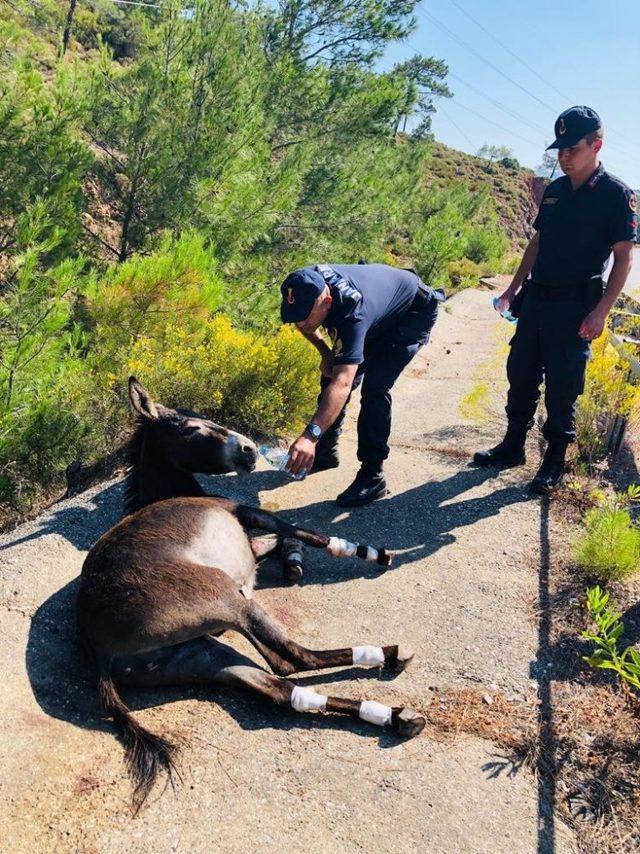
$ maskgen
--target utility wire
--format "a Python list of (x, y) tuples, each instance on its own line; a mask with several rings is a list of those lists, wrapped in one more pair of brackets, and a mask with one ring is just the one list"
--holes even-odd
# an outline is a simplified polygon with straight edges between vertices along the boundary
[(488, 101), (505, 113), (509, 115), (520, 123), (528, 126), (544, 135), (548, 133), (548, 129), (545, 129), (538, 125), (531, 122), (514, 111), (502, 103), (488, 95), (477, 87), (462, 79), (457, 73), (449, 72), (449, 76), (458, 81), (481, 97)]
[(474, 150), (478, 150), (478, 147), (462, 129), (458, 125), (444, 109), (440, 104), (437, 111), (442, 113), (445, 117), (456, 130), (466, 139), (469, 144)]
[(519, 62), (540, 80), (553, 90), (566, 102), (570, 100), (567, 95), (562, 92), (552, 83), (539, 74), (537, 70), (531, 66), (498, 38), (480, 22), (460, 5), (456, 0), (448, 0), (453, 5), (478, 27), (489, 36), (505, 51)]
[[(456, 35), (453, 31), (440, 21), (433, 16), (423, 10), (417, 10), (417, 16), (424, 15), (430, 22), (434, 24), (458, 44), (474, 55), (500, 75), (557, 116), (559, 111), (540, 98), (528, 89), (519, 83), (493, 63)], [(611, 143), (607, 142), (607, 147), (626, 157), (633, 157), (635, 156), (618, 144), (618, 142)], [(487, 95), (482, 96), (491, 100)]]
[(461, 39), (451, 30), (439, 20), (423, 10), (418, 10), (417, 15), (422, 15), (444, 32), (457, 43), (469, 51), (497, 73), (547, 109), (556, 115), (558, 114), (558, 110), (538, 97), (507, 74), (471, 46)]
[[(563, 98), (566, 104), (572, 100), (569, 96), (562, 92), (551, 82), (541, 75), (538, 71), (504, 43), (457, 2), (457, 0), (448, 0), (454, 6), (483, 32), (491, 37), (493, 41), (514, 58), (546, 85)], [(614, 146), (608, 145), (627, 157), (636, 157), (629, 152), (624, 150), (624, 146), (629, 145), (635, 150), (635, 143), (623, 136), (616, 134), (616, 140), (623, 143), (623, 148), (617, 142)]]

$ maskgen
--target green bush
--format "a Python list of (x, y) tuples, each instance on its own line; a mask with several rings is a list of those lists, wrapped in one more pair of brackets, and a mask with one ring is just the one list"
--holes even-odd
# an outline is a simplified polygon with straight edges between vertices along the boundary
[(469, 235), (465, 251), (466, 257), (478, 264), (486, 263), (497, 267), (499, 262), (507, 250), (509, 245), (508, 239), (498, 226), (494, 216), (484, 222), (474, 225)]
[(318, 358), (315, 350), (292, 328), (284, 326), (275, 334), (264, 337), (251, 332), (234, 329), (228, 317), (219, 314), (208, 322), (196, 333), (189, 333), (179, 326), (168, 326), (161, 337), (141, 337), (133, 347), (126, 371), (137, 375), (160, 401), (170, 406), (188, 406), (208, 414), (220, 423), (263, 433), (279, 432), (299, 428), (312, 412), (318, 388)]
[(633, 519), (629, 510), (630, 502), (640, 500), (640, 487), (631, 487), (626, 494), (617, 494), (604, 502), (603, 506), (591, 510), (586, 514), (584, 522), (585, 529), (575, 546), (576, 561), (591, 575), (605, 581), (618, 580), (640, 569), (640, 527)]
[(587, 365), (585, 387), (584, 393), (579, 397), (576, 415), (576, 433), (578, 449), (581, 457), (590, 463), (604, 456), (607, 450), (606, 442), (610, 425), (615, 416), (629, 417), (633, 410), (640, 405), (640, 386), (629, 377), (629, 362), (610, 344), (606, 332), (592, 343), (592, 356)]
[(450, 262), (447, 266), (448, 277), (449, 281), (447, 291), (449, 295), (469, 287), (475, 287), (480, 283), (480, 279), (482, 275), (482, 268), (476, 263), (468, 258), (462, 258), (462, 259)]
[(120, 373), (130, 345), (142, 335), (161, 336), (165, 327), (178, 321), (187, 330), (197, 329), (221, 306), (223, 295), (223, 283), (217, 271), (217, 260), (206, 247), (202, 235), (186, 234), (177, 239), (165, 235), (156, 252), (148, 256), (136, 255), (126, 262), (110, 269), (105, 276), (94, 275), (85, 289), (92, 334), (92, 368), (99, 366), (101, 372)]
[(75, 412), (65, 399), (54, 392), (50, 397), (37, 400), (29, 407), (18, 412), (6, 414), (0, 421), (0, 501), (18, 509), (27, 509), (37, 489), (47, 488), (60, 477), (69, 463), (83, 457), (91, 427), (86, 413)]

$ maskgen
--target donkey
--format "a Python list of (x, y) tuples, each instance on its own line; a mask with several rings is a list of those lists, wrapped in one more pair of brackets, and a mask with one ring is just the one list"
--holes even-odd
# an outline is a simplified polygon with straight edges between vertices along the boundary
[[(251, 597), (256, 573), (256, 552), (261, 551), (247, 533), (256, 530), (283, 538), (292, 538), (336, 556), (356, 556), (388, 567), (391, 555), (384, 551), (293, 526), (273, 514), (220, 497), (197, 495), (155, 501), (128, 515), (99, 539), (83, 562), (76, 611), (79, 636), (92, 656), (98, 675), (98, 695), (107, 713), (111, 715), (124, 743), (128, 767), (134, 781), (134, 806), (139, 810), (162, 769), (171, 781), (175, 766), (175, 746), (165, 738), (150, 732), (137, 722), (121, 698), (117, 688), (216, 683), (244, 688), (282, 707), (301, 712), (336, 712), (389, 728), (400, 737), (413, 737), (422, 731), (426, 719), (409, 708), (323, 695), (311, 688), (298, 686), (285, 677), (295, 673), (351, 665), (384, 667), (399, 673), (413, 659), (413, 652), (400, 646), (355, 646), (326, 650), (309, 650), (292, 640)], [(250, 444), (243, 445), (242, 437), (215, 427), (223, 451), (210, 457), (210, 471), (240, 467), (250, 468), (255, 458)], [(272, 669), (270, 673), (215, 637), (230, 629), (245, 636)], [(133, 380), (140, 402), (151, 414), (159, 409)]]

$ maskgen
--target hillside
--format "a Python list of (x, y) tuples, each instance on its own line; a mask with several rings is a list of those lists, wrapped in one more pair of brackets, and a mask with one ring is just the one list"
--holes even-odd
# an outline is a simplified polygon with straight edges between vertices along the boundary
[(463, 181), (473, 191), (488, 189), (500, 219), (500, 225), (509, 238), (514, 249), (525, 241), (531, 234), (531, 224), (535, 216), (546, 179), (536, 177), (530, 169), (505, 167), (498, 162), (491, 163), (486, 159), (464, 153), (436, 141), (428, 168), (429, 180), (444, 188), (455, 181)]

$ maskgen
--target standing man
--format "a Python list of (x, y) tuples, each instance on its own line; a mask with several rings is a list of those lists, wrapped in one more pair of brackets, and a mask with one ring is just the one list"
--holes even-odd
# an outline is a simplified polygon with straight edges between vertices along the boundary
[[(590, 342), (602, 334), (608, 314), (624, 285), (631, 268), (633, 245), (638, 233), (635, 193), (617, 178), (606, 172), (598, 159), (603, 142), (603, 128), (596, 111), (586, 106), (573, 106), (561, 114), (555, 124), (555, 141), (548, 147), (558, 149), (558, 162), (565, 175), (547, 186), (534, 225), (536, 231), (509, 288), (501, 295), (496, 307), (502, 313), (513, 305), (519, 320), (506, 366), (509, 383), (507, 406), (508, 427), (504, 439), (492, 450), (476, 453), (473, 460), (480, 466), (510, 467), (525, 463), (525, 435), (531, 426), (540, 395), (540, 386), (544, 376), (547, 418), (542, 431), (548, 443), (542, 463), (529, 488), (534, 494), (550, 494), (559, 484), (563, 474), (567, 444), (575, 440), (575, 402), (584, 389), (586, 363), (590, 353)], [(611, 251), (614, 262), (603, 294), (602, 274)]]
[[(333, 265), (320, 264), (296, 270), (282, 284), (281, 320), (295, 325), (320, 354), (321, 388), (316, 412), (304, 432), (291, 444), (289, 469), (294, 474), (304, 470), (312, 472), (338, 467), (337, 445), (351, 392), (362, 382), (361, 405), (358, 421), (358, 458), (362, 465), (353, 483), (336, 498), (339, 506), (352, 507), (367, 504), (387, 494), (382, 464), (389, 454), (388, 440), (391, 426), (391, 389), (401, 372), (427, 341), (436, 319), (438, 302), (444, 298), (443, 293), (426, 286), (413, 271), (380, 264)], [(328, 331), (332, 346), (328, 345), (318, 329), (322, 326)]]

